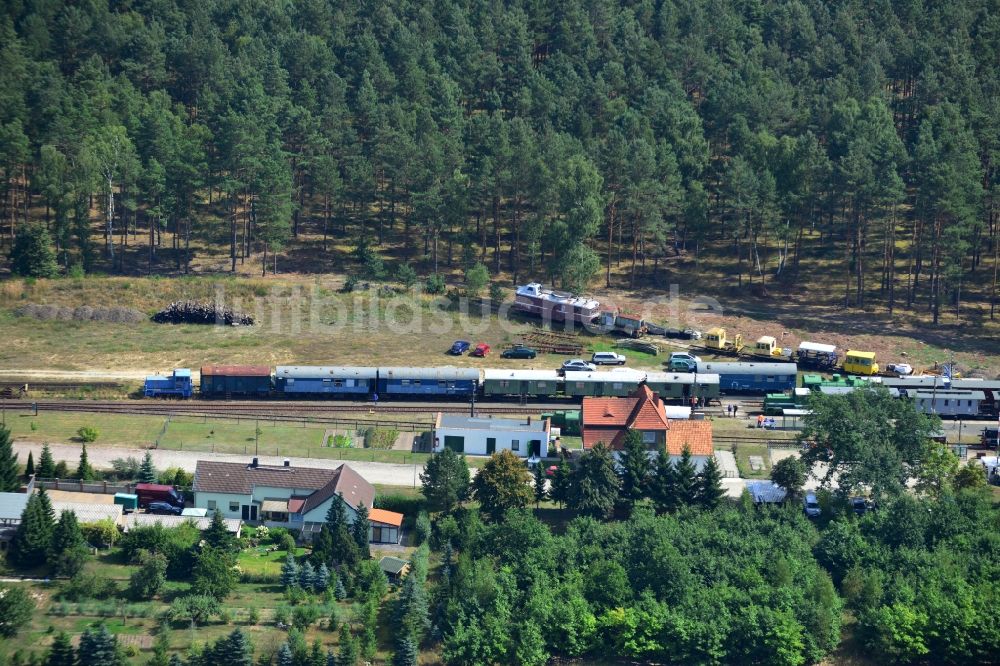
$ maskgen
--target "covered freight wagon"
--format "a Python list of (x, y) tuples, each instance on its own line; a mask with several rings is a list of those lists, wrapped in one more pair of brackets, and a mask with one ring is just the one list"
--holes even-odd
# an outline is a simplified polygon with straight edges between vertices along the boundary
[(788, 391), (796, 387), (797, 366), (793, 363), (719, 362), (699, 362), (697, 366), (697, 373), (714, 373), (720, 375), (720, 392), (725, 393), (767, 393)]
[(239, 396), (260, 397), (267, 396), (271, 390), (271, 371), (269, 366), (255, 365), (209, 365), (201, 367), (200, 391), (203, 397), (222, 397)]
[(719, 383), (720, 379), (719, 374), (699, 373), (648, 372), (645, 382), (648, 387), (659, 395), (665, 401), (675, 400), (686, 401), (692, 397), (708, 400), (718, 398), (720, 393)]
[(477, 369), (459, 368), (446, 366), (431, 368), (394, 367), (378, 368), (377, 388), (380, 396), (390, 397), (395, 396), (460, 396), (471, 397), (478, 389), (481, 372)]
[(484, 369), (483, 374), (483, 393), (485, 397), (508, 396), (552, 397), (561, 391), (563, 381), (558, 372), (553, 370)]
[(563, 390), (566, 396), (582, 397), (586, 396), (601, 397), (625, 397), (631, 395), (646, 378), (646, 372), (636, 370), (619, 368), (611, 371), (566, 371)]
[(365, 397), (376, 391), (377, 369), (373, 367), (307, 366), (278, 366), (275, 371), (275, 391), (280, 395), (299, 395), (303, 394), (324, 395), (339, 395)]

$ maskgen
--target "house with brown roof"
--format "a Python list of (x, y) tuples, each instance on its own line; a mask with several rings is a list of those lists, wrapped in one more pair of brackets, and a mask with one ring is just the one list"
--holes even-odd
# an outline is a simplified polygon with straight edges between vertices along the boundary
[(332, 502), (339, 501), (344, 503), (348, 521), (354, 522), (359, 503), (371, 509), (375, 495), (374, 487), (345, 463), (334, 469), (292, 466), (286, 459), (283, 466), (260, 465), (255, 457), (249, 464), (208, 461), (201, 460), (197, 462), (193, 485), (195, 506), (212, 512), (219, 511), (224, 518), (231, 518), (249, 522), (301, 530), (304, 534), (320, 531)]
[(642, 385), (628, 397), (584, 397), (582, 415), (582, 437), (584, 449), (590, 449), (599, 442), (604, 442), (615, 452), (623, 450), (625, 436), (628, 430), (635, 429), (642, 433), (644, 443), (651, 456), (665, 448), (673, 461), (679, 460), (685, 444), (690, 448), (693, 462), (699, 471), (713, 453), (711, 421), (667, 419), (665, 406), (661, 398), (646, 386)]

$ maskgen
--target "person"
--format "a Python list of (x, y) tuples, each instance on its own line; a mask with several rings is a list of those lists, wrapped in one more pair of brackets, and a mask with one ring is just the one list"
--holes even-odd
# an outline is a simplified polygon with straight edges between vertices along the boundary
[(736, 404), (733, 404), (733, 418), (735, 418), (737, 417), (738, 407)]
[(732, 406), (728, 404), (726, 405), (727, 417), (730, 417), (731, 415), (732, 410)]
[(763, 414), (759, 414), (757, 418), (757, 425), (758, 429), (763, 427), (764, 418)]

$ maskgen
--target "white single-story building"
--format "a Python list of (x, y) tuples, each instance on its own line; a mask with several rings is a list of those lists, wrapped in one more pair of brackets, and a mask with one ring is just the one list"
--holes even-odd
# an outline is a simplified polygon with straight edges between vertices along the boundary
[(207, 509), (209, 514), (218, 511), (226, 518), (302, 530), (303, 533), (318, 532), (325, 522), (327, 512), (334, 501), (344, 502), (348, 522), (354, 522), (359, 503), (372, 509), (375, 488), (345, 463), (334, 469), (303, 467), (293, 467), (287, 459), (282, 467), (259, 465), (255, 459), (249, 464), (198, 460), (193, 484), (194, 506)]
[(935, 414), (946, 417), (973, 416), (979, 415), (981, 402), (986, 399), (983, 391), (964, 390), (921, 389), (907, 393), (913, 397), (916, 410), (928, 414)]
[(529, 417), (525, 419), (493, 418), (489, 416), (475, 417), (438, 413), (435, 423), (433, 451), (439, 452), (448, 447), (456, 452), (474, 455), (489, 455), (502, 450), (509, 450), (520, 457), (547, 457), (551, 429), (549, 420)]

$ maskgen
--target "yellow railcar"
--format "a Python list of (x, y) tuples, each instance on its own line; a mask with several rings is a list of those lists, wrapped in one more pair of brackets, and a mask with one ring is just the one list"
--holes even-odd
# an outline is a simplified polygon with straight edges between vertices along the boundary
[(851, 374), (869, 376), (878, 375), (880, 369), (875, 357), (875, 353), (862, 351), (848, 350), (846, 353), (843, 368), (844, 372)]

